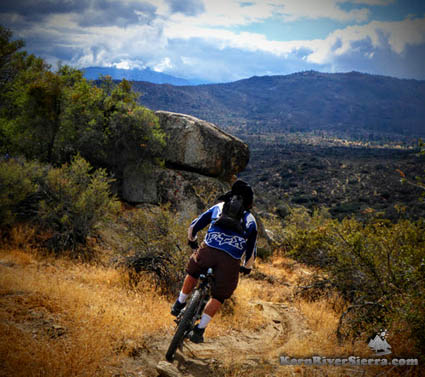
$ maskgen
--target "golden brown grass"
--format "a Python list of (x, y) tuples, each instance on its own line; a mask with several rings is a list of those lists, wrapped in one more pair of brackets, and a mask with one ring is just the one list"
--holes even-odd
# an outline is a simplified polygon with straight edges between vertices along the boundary
[[(31, 229), (22, 228), (16, 231), (8, 248), (0, 251), (0, 376), (109, 376), (115, 374), (136, 350), (149, 350), (154, 342), (163, 339), (164, 344), (170, 339), (174, 329), (169, 311), (171, 302), (161, 296), (148, 278), (143, 278), (136, 288), (130, 288), (126, 274), (116, 269), (76, 262), (63, 258), (54, 258), (37, 254), (30, 242)], [(268, 281), (242, 277), (234, 296), (234, 301), (225, 305), (221, 313), (215, 317), (207, 330), (206, 337), (213, 339), (231, 334), (242, 335), (256, 331), (262, 331), (269, 321), (255, 306), (255, 302), (265, 302), (283, 305), (288, 308), (283, 325), (288, 331), (282, 334), (282, 338), (266, 340), (264, 351), (256, 349), (257, 356), (251, 361), (247, 359), (249, 355), (225, 352), (220, 353), (220, 372), (228, 376), (331, 376), (352, 375), (335, 367), (322, 367), (318, 369), (303, 366), (278, 367), (279, 355), (306, 357), (313, 355), (330, 356), (367, 356), (372, 355), (363, 341), (347, 342), (339, 346), (335, 334), (340, 312), (345, 306), (338, 297), (309, 302), (294, 296), (294, 290), (299, 280), (310, 275), (315, 271), (284, 257), (276, 256), (269, 263), (258, 262), (256, 270), (274, 279)], [(368, 368), (365, 377), (384, 370)], [(393, 339), (389, 342), (395, 346), (409, 340), (405, 338), (399, 342)], [(363, 369), (357, 369), (353, 376), (361, 375)]]
[[(287, 330), (286, 337), (282, 342), (270, 339), (270, 343), (264, 345), (264, 353), (253, 362), (249, 362), (246, 354), (229, 354), (222, 359), (225, 376), (327, 376), (331, 377), (350, 376), (374, 376), (378, 375), (393, 376), (400, 376), (405, 374), (411, 376), (421, 376), (419, 368), (409, 370), (395, 369), (388, 367), (357, 367), (349, 366), (345, 367), (325, 366), (316, 367), (308, 366), (278, 366), (279, 355), (287, 355), (292, 357), (307, 358), (315, 355), (331, 357), (345, 357), (353, 355), (361, 357), (375, 357), (374, 353), (368, 348), (364, 337), (339, 344), (336, 335), (336, 331), (340, 315), (346, 307), (346, 303), (335, 293), (330, 297), (324, 298), (311, 302), (298, 297), (294, 295), (294, 290), (299, 282), (317, 271), (290, 259), (275, 255), (269, 263), (257, 263), (257, 270), (276, 279), (283, 284), (276, 283), (272, 284), (263, 281), (243, 280), (235, 293), (238, 303), (254, 302), (260, 300), (282, 304), (288, 308), (287, 315)], [(245, 323), (243, 328), (235, 325), (233, 321), (237, 321), (239, 314), (243, 316), (251, 312), (241, 305), (241, 310), (236, 317), (219, 318), (215, 327), (219, 328), (224, 327), (216, 335), (224, 335), (226, 326), (231, 328), (249, 332), (264, 324), (260, 318), (254, 318), (252, 323)], [(400, 342), (395, 339), (390, 339), (391, 344), (396, 346), (395, 350)], [(402, 342), (408, 340), (404, 335)], [(269, 345), (275, 344), (274, 348)]]
[(0, 343), (1, 375), (15, 376), (46, 375), (44, 376), (109, 375), (108, 368), (118, 364), (121, 356), (126, 355), (128, 341), (132, 340), (132, 347), (146, 347), (151, 336), (163, 333), (169, 324), (169, 303), (156, 293), (155, 289), (147, 279), (142, 288), (135, 291), (129, 290), (125, 275), (117, 270), (49, 258), (39, 259), (34, 255), (24, 250), (0, 250), (0, 326), (1, 335)]

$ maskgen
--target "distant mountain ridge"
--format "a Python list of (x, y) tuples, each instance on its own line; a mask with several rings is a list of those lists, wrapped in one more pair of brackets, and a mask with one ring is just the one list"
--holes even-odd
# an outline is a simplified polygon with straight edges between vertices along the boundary
[(382, 134), (394, 134), (408, 136), (425, 136), (425, 81), (399, 79), (356, 72), (344, 73), (321, 73), (313, 71), (308, 71), (282, 76), (272, 76), (254, 77), (230, 83), (189, 86), (158, 85), (150, 83), (134, 82), (132, 87), (142, 94), (140, 101), (143, 105), (154, 110), (165, 110), (189, 114), (214, 123), (237, 134), (242, 133), (287, 132), (322, 130), (334, 132), (343, 132), (365, 137)]
[(122, 69), (114, 67), (87, 67), (82, 69), (85, 78), (91, 80), (97, 80), (100, 75), (106, 76), (107, 75), (111, 76), (113, 80), (120, 80), (125, 79), (131, 81), (145, 81), (158, 84), (169, 84), (178, 86), (185, 85), (196, 85), (202, 83), (200, 80), (188, 80), (152, 70), (150, 68), (140, 69)]

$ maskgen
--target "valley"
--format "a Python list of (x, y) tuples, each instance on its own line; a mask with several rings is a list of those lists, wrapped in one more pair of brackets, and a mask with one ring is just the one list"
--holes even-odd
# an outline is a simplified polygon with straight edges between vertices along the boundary
[(327, 207), (332, 216), (341, 219), (346, 216), (353, 216), (364, 218), (373, 214), (394, 220), (401, 218), (417, 218), (425, 216), (425, 203), (419, 200), (423, 189), (416, 187), (416, 176), (423, 176), (424, 156), (418, 156), (418, 152), (413, 146), (389, 145), (367, 145), (359, 143), (351, 143), (345, 140), (327, 139), (302, 135), (296, 137), (289, 135), (241, 135), (242, 139), (249, 144), (251, 152), (250, 161), (245, 171), (241, 173), (240, 177), (252, 183), (258, 196), (256, 204), (262, 212), (273, 211), (284, 218), (289, 206), (304, 206), (312, 210), (318, 207)]

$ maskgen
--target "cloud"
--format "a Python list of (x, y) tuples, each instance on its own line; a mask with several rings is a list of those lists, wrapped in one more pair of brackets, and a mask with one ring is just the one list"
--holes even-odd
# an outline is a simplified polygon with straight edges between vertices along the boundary
[[(326, 71), (360, 70), (406, 77), (412, 74), (425, 79), (425, 68), (419, 58), (424, 56), (425, 46), (425, 18), (408, 18), (398, 22), (369, 21), (371, 15), (365, 5), (389, 5), (392, 0), (326, 0), (320, 1), (294, 0), (206, 0), (202, 1), (188, 0), (128, 0), (124, 1), (100, 0), (85, 1), (21, 0), (0, 2), (0, 23), (11, 26), (16, 36), (24, 39), (31, 52), (43, 57), (54, 65), (59, 58), (65, 64), (70, 64), (81, 68), (87, 66), (148, 67), (181, 77), (191, 78), (195, 76), (213, 81), (230, 81), (254, 75), (271, 74), (284, 74), (307, 69), (314, 69)], [(282, 25), (289, 20), (330, 18), (339, 22), (340, 27), (321, 39), (282, 41), (271, 40), (257, 32), (237, 32), (235, 26), (245, 25), (244, 30), (249, 30), (250, 24), (266, 22), (272, 18), (282, 20)], [(345, 4), (357, 4), (355, 8), (341, 6)]]
[(360, 4), (366, 4), (372, 6), (386, 6), (391, 4), (395, 2), (397, 0), (352, 0), (353, 3)]
[(159, 63), (152, 66), (153, 70), (154, 70), (158, 72), (169, 71), (173, 69), (173, 65), (169, 57), (164, 57)]
[[(172, 7), (169, 21), (190, 26), (223, 27), (241, 26), (263, 21), (275, 17), (279, 17), (285, 21), (295, 21), (301, 19), (314, 19), (325, 18), (342, 22), (350, 21), (357, 22), (363, 22), (367, 20), (371, 14), (368, 8), (357, 8), (346, 10), (341, 7), (341, 4), (353, 2), (346, 0), (322, 0), (318, 1), (306, 0), (254, 0), (247, 2), (243, 2), (239, 0), (204, 0), (203, 12), (192, 16), (188, 13), (182, 14), (175, 13), (176, 9)], [(166, 0), (169, 2), (178, 2), (180, 4), (186, 4), (186, 2), (179, 0)], [(364, 0), (365, 3), (371, 0)], [(385, 1), (383, 0), (373, 0), (374, 1)], [(188, 2), (191, 4), (192, 0)]]
[(181, 13), (188, 16), (196, 16), (204, 12), (205, 11), (205, 7), (202, 1), (196, 0), (188, 0), (184, 1), (180, 0), (166, 0), (166, 1), (169, 5), (170, 9), (172, 13)]
[(389, 22), (373, 21), (368, 24), (364, 25), (349, 26), (344, 29), (340, 29), (335, 31), (319, 44), (313, 53), (309, 55), (308, 60), (313, 63), (323, 64), (331, 62), (336, 56), (346, 55), (350, 55), (358, 51), (359, 42), (367, 42), (369, 55), (379, 49), (388, 49), (401, 56), (408, 46), (416, 46), (425, 44), (425, 18), (413, 19), (408, 18), (402, 21), (396, 22)]
[(167, 40), (200, 38), (219, 49), (230, 48), (236, 48), (249, 51), (261, 51), (280, 56), (285, 56), (297, 49), (304, 48), (311, 50), (308, 60), (313, 63), (321, 64), (332, 58), (332, 56), (346, 54), (354, 49), (353, 44), (359, 41), (366, 40), (370, 41), (370, 48), (372, 49), (388, 47), (397, 54), (402, 54), (407, 45), (417, 45), (425, 43), (425, 18), (415, 19), (408, 18), (398, 22), (391, 22), (373, 21), (364, 25), (355, 25), (336, 30), (323, 39), (291, 41), (270, 41), (263, 34), (244, 32), (238, 33), (223, 29), (200, 27), (195, 25), (174, 23), (165, 25), (164, 34)]
[(326, 18), (342, 22), (349, 21), (364, 22), (370, 17), (370, 11), (366, 8), (345, 10), (339, 5), (343, 3), (349, 3), (345, 0), (323, 0), (319, 1), (301, 0), (283, 0), (274, 2), (281, 10), (282, 17), (287, 21), (294, 21), (302, 18), (313, 19)]
[(100, 26), (113, 26), (128, 27), (129, 25), (149, 23), (156, 17), (155, 13), (156, 7), (146, 2), (130, 1), (95, 0), (90, 7), (89, 6), (79, 18), (78, 16), (78, 24), (83, 27)]
[(46, 0), (35, 0), (31, 1), (25, 0), (2, 0), (0, 3), (0, 13), (17, 14), (29, 20), (39, 20), (42, 18), (55, 14), (61, 14), (73, 12), (78, 13), (84, 11), (87, 7), (87, 3), (79, 1), (68, 1)]
[(135, 24), (144, 23), (149, 23), (155, 16), (156, 6), (147, 1), (127, 0), (123, 1), (105, 0), (78, 1), (44, 0), (3, 0), (0, 3), (0, 13), (20, 16), (24, 20), (28, 22), (38, 22), (43, 21), (55, 15), (67, 15), (76, 19), (79, 26), (110, 26), (114, 25), (123, 27)]
[[(402, 77), (416, 77), (425, 78), (425, 67), (415, 62), (424, 54), (419, 51), (425, 51), (425, 18), (408, 18), (402, 21), (393, 22), (373, 21), (363, 25), (354, 25), (336, 30), (323, 39), (290, 41), (270, 41), (263, 35), (255, 33), (237, 33), (223, 29), (203, 28), (192, 25), (167, 25), (164, 30), (164, 34), (170, 46), (172, 41), (186, 41), (187, 49), (183, 49), (187, 62), (192, 61), (188, 53), (196, 45), (203, 45), (210, 55), (222, 53), (222, 60), (230, 64), (235, 63), (238, 70), (242, 72), (245, 68), (249, 71), (254, 68), (255, 64), (248, 64), (246, 58), (257, 56), (256, 60), (266, 61), (266, 56), (271, 64), (266, 67), (273, 67), (271, 71), (278, 72), (276, 61), (280, 61), (281, 73), (288, 73), (289, 66), (296, 70), (308, 68), (334, 71), (358, 70), (375, 73), (384, 72), (390, 75)], [(244, 57), (238, 62), (234, 59), (230, 59), (228, 53), (239, 50), (239, 56)], [(220, 57), (214, 56), (212, 60), (221, 66)], [(262, 71), (257, 65), (258, 71), (251, 70), (251, 75)], [(411, 51), (416, 51), (417, 58)], [(410, 73), (409, 67), (414, 68)], [(383, 57), (389, 58), (386, 62)]]

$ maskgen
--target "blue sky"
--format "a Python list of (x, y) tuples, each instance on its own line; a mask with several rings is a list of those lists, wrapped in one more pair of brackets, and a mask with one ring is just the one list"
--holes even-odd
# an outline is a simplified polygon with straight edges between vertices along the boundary
[(179, 77), (201, 79), (213, 82), (226, 82), (253, 76), (288, 74), (310, 69), (326, 72), (338, 72), (357, 71), (403, 78), (425, 79), (425, 0), (191, 0), (1, 0), (0, 5), (0, 23), (13, 31), (15, 36), (26, 40), (26, 50), (44, 58), (55, 67), (58, 61), (80, 68), (91, 66), (115, 66), (121, 68), (149, 68)]

